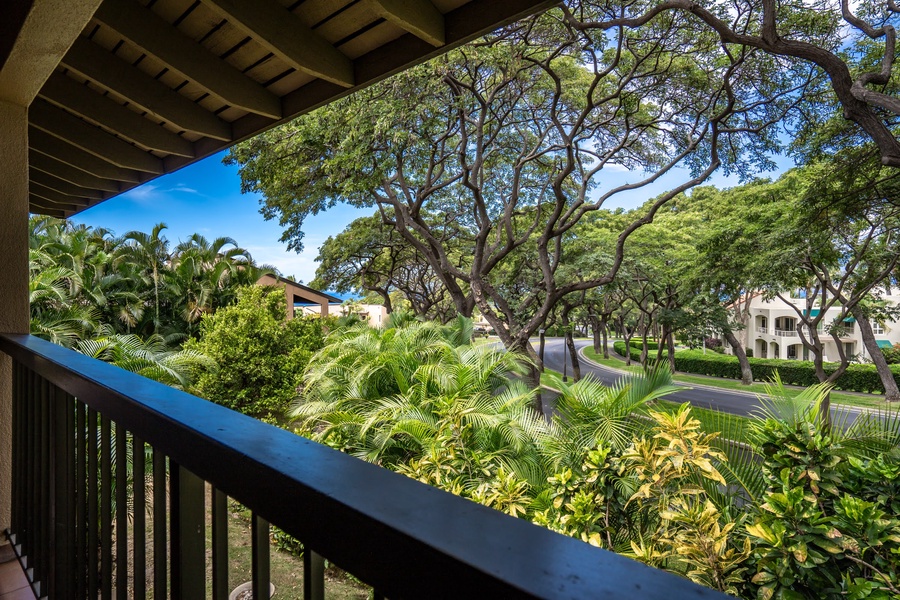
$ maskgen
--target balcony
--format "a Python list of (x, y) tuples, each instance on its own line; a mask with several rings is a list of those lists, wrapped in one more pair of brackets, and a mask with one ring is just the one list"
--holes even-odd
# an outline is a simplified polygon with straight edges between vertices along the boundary
[(798, 337), (797, 331), (793, 330), (789, 330), (775, 329), (773, 332), (776, 337), (780, 337), (789, 338)]
[[(13, 450), (13, 522), (8, 534), (39, 598), (124, 598), (128, 592), (115, 584), (134, 578), (133, 598), (166, 597), (191, 599), (207, 597), (207, 555), (211, 562), (211, 598), (228, 598), (226, 498), (233, 498), (252, 511), (253, 586), (260, 592), (268, 589), (269, 522), (305, 543), (305, 598), (324, 598), (323, 556), (373, 587), (375, 598), (429, 597), (546, 598), (725, 598), (718, 593), (672, 575), (449, 494), (206, 401), (27, 335), (0, 335), (0, 350), (14, 358)], [(147, 473), (143, 461), (134, 461), (133, 474), (120, 459), (130, 451), (136, 456), (151, 455)], [(207, 493), (213, 497), (209, 522), (203, 505)], [(129, 538), (135, 547), (133, 560), (114, 560), (128, 555)], [(152, 537), (151, 551), (143, 550)], [(211, 543), (204, 536), (210, 527)]]

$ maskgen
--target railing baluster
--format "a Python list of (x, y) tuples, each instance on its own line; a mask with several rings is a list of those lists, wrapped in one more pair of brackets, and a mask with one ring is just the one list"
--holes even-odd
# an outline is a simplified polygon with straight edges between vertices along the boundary
[(314, 552), (307, 546), (305, 546), (303, 558), (304, 562), (304, 600), (324, 600), (325, 594), (324, 587), (324, 558), (320, 555)]
[(22, 539), (22, 552), (27, 557), (26, 570), (30, 580), (33, 581), (35, 544), (37, 540), (35, 526), (36, 513), (39, 503), (39, 491), (38, 487), (39, 467), (39, 403), (40, 379), (36, 373), (29, 371), (29, 387), (26, 401), (28, 405), (28, 463), (29, 467), (26, 480), (27, 487), (26, 498), (26, 521)]
[(59, 523), (60, 515), (64, 500), (61, 496), (64, 486), (60, 485), (60, 478), (64, 477), (65, 463), (64, 455), (59, 454), (65, 448), (58, 438), (63, 432), (64, 424), (59, 423), (60, 416), (65, 414), (60, 410), (57, 388), (48, 384), (47, 395), (48, 399), (47, 406), (48, 411), (46, 416), (48, 431), (47, 456), (47, 474), (49, 487), (47, 501), (46, 525), (47, 547), (45, 556), (46, 566), (42, 587), (46, 595), (56, 597), (58, 592), (56, 585), (58, 577), (58, 569), (62, 554), (59, 537), (60, 531)]
[(116, 458), (115, 475), (115, 490), (116, 500), (115, 523), (116, 547), (116, 570), (115, 587), (117, 600), (127, 600), (128, 562), (128, 542), (127, 467), (127, 458), (128, 450), (126, 429), (121, 424), (115, 423), (115, 454)]
[(27, 371), (19, 361), (14, 361), (13, 398), (13, 436), (12, 457), (14, 469), (13, 491), (11, 511), (11, 529), (14, 535), (13, 544), (20, 543), (21, 535), (24, 525), (24, 512), (26, 504), (25, 495), (25, 483), (27, 479), (27, 470), (28, 458), (26, 450), (27, 436), (27, 404), (25, 400)]
[(135, 600), (143, 600), (146, 596), (146, 496), (145, 490), (146, 482), (145, 443), (134, 435), (132, 441), (133, 473), (133, 546), (134, 576), (133, 596)]
[(87, 437), (87, 503), (88, 507), (87, 530), (87, 558), (88, 596), (93, 599), (98, 595), (99, 574), (98, 554), (100, 547), (99, 533), (100, 519), (98, 507), (99, 501), (99, 473), (98, 452), (99, 432), (98, 428), (99, 416), (95, 410), (89, 409), (87, 413), (87, 421), (88, 425), (86, 433)]
[(58, 598), (67, 598), (72, 596), (73, 566), (75, 548), (74, 539), (74, 479), (75, 473), (74, 462), (75, 441), (74, 398), (53, 386), (53, 411), (54, 415), (53, 424), (54, 458), (52, 462), (54, 493), (54, 530), (51, 543), (55, 544), (55, 549), (51, 555), (52, 575), (49, 580), (49, 595)]
[(101, 437), (100, 441), (101, 453), (101, 493), (100, 497), (101, 551), (101, 577), (100, 581), (101, 591), (102, 600), (111, 600), (112, 596), (112, 494), (112, 473), (111, 454), (112, 438), (111, 423), (108, 417), (101, 416)]
[(227, 509), (227, 495), (219, 490), (212, 487), (212, 594), (213, 600), (227, 600), (229, 595), (228, 582), (228, 532)]
[(79, 401), (76, 405), (76, 426), (75, 479), (76, 483), (75, 488), (76, 501), (75, 506), (75, 535), (76, 539), (75, 566), (76, 577), (75, 582), (76, 598), (83, 598), (87, 595), (86, 576), (87, 565), (85, 559), (88, 553), (87, 538), (87, 480), (87, 457), (86, 453), (87, 433), (86, 406)]
[(153, 550), (154, 574), (153, 599), (158, 600), (164, 600), (169, 597), (167, 591), (168, 581), (167, 572), (168, 564), (167, 525), (166, 521), (167, 513), (166, 490), (167, 490), (166, 459), (165, 454), (153, 448)]
[(268, 599), (270, 595), (270, 564), (269, 523), (254, 513), (251, 518), (251, 543), (252, 591), (254, 599)]
[(50, 507), (50, 454), (49, 449), (51, 444), (50, 433), (50, 383), (45, 379), (40, 377), (40, 410), (39, 427), (40, 433), (37, 460), (38, 465), (39, 511), (35, 524), (35, 532), (37, 542), (34, 546), (35, 550), (34, 572), (35, 592), (38, 597), (46, 595), (48, 568), (51, 562), (50, 555), (50, 537), (52, 533)]
[(173, 600), (193, 600), (205, 597), (205, 513), (204, 482), (199, 478), (170, 460), (170, 507), (171, 549), (171, 591)]

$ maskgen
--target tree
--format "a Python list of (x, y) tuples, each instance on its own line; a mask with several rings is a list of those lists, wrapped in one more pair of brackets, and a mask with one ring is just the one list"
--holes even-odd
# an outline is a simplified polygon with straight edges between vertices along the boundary
[[(635, 37), (621, 27), (607, 36), (575, 26), (559, 12), (551, 11), (354, 95), (235, 147), (226, 160), (240, 164), (243, 190), (263, 192), (265, 217), (279, 218), (291, 249), (301, 248), (304, 218), (339, 202), (377, 207), (381, 216), (426, 260), (462, 315), (470, 315), (476, 306), (509, 349), (527, 353), (538, 368), (539, 360), (529, 342), (562, 297), (609, 283), (621, 264), (626, 239), (677, 194), (702, 182), (723, 163), (732, 164), (741, 147), (758, 150), (778, 143), (766, 127), (792, 108), (810, 75), (793, 70), (775, 71), (751, 51), (734, 52), (710, 34), (698, 34), (690, 17), (657, 20)], [(586, 280), (558, 281), (556, 272), (565, 259), (565, 240), (583, 217), (617, 194), (645, 186), (683, 163), (692, 173), (619, 233), (607, 272)], [(498, 266), (525, 247), (535, 258), (525, 302), (507, 297), (493, 276)], [(644, 173), (636, 182), (604, 190), (598, 188), (602, 172), (613, 166)]]
[[(588, 0), (580, 3), (576, 8), (563, 7), (567, 22), (580, 31), (615, 32), (624, 27), (641, 31), (677, 14), (690, 16), (693, 23), (701, 22), (719, 37), (722, 43), (761, 50), (785, 68), (795, 68), (800, 64), (807, 64), (826, 76), (831, 89), (831, 95), (820, 89), (818, 102), (804, 112), (805, 124), (816, 130), (822, 123), (817, 114), (831, 120), (831, 129), (842, 129), (843, 143), (853, 145), (868, 141), (875, 142), (882, 165), (900, 166), (900, 143), (892, 131), (893, 123), (900, 114), (900, 100), (897, 87), (892, 77), (895, 65), (896, 23), (900, 8), (894, 0), (879, 0), (859, 4), (859, 14), (854, 13), (849, 0), (834, 2), (817, 1), (803, 4), (787, 4), (771, 0), (737, 5), (720, 0), (697, 2), (690, 0), (653, 0), (624, 4), (603, 0), (594, 3)], [(855, 128), (847, 127), (849, 121), (855, 124)]]
[(221, 308), (212, 314), (206, 314), (201, 317), (199, 339), (188, 339), (183, 348), (205, 354), (220, 367), (214, 372), (204, 372), (196, 379), (197, 394), (212, 401), (261, 419), (279, 420), (298, 392), (302, 373), (313, 352), (322, 346), (324, 338), (323, 329), (329, 325), (330, 320), (314, 317), (286, 320), (286, 307), (283, 293), (276, 288), (265, 288), (253, 285), (238, 289), (236, 304)]
[[(758, 182), (724, 193), (730, 211), (721, 217), (721, 222), (710, 227), (712, 234), (702, 246), (715, 251), (707, 255), (707, 261), (723, 260), (722, 266), (707, 273), (721, 276), (714, 288), (733, 294), (738, 288), (737, 282), (744, 281), (744, 292), (757, 288), (767, 295), (780, 297), (794, 309), (801, 326), (798, 331), (802, 344), (811, 354), (819, 381), (831, 383), (845, 371), (849, 363), (841, 338), (847, 320), (855, 313), (863, 320), (862, 331), (877, 349), (861, 304), (875, 290), (889, 282), (900, 258), (897, 246), (898, 208), (879, 187), (868, 184), (853, 188), (832, 178), (833, 165), (826, 161), (790, 171), (775, 182)], [(829, 336), (836, 345), (838, 367), (829, 373), (825, 372), (823, 335)], [(897, 387), (885, 363), (879, 371), (891, 396)], [(797, 307), (788, 296), (802, 289), (803, 304)], [(830, 322), (825, 319), (830, 308), (839, 309), (839, 316)], [(829, 401), (827, 395), (822, 407), (824, 417), (828, 417)]]
[(340, 293), (375, 293), (390, 314), (394, 310), (391, 293), (400, 292), (416, 314), (425, 318), (437, 318), (443, 321), (449, 320), (455, 313), (454, 307), (447, 297), (446, 289), (433, 272), (429, 264), (419, 256), (417, 250), (402, 238), (393, 227), (385, 224), (381, 216), (375, 215), (354, 220), (340, 234), (328, 238), (320, 248), (317, 260), (319, 264), (312, 286), (322, 289), (332, 289)]

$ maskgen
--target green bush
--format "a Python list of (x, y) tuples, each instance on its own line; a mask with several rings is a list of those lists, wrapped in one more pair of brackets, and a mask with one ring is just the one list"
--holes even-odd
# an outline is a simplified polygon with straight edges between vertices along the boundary
[[(741, 379), (740, 366), (737, 357), (695, 350), (676, 351), (675, 358), (676, 371), (733, 379)], [(764, 381), (773, 379), (777, 371), (785, 384), (807, 387), (818, 383), (813, 363), (809, 361), (775, 359), (749, 358), (754, 379)], [(844, 373), (835, 382), (834, 389), (866, 393), (884, 393), (884, 388), (874, 365), (866, 364), (851, 364)], [(616, 342), (613, 347), (617, 353), (624, 356), (626, 349), (624, 342)], [(900, 365), (891, 365), (895, 379), (900, 385)], [(824, 368), (826, 373), (831, 374), (838, 366), (834, 363), (825, 363)], [(632, 347), (631, 358), (635, 361), (640, 360), (640, 350)], [(655, 356), (648, 356), (648, 365), (655, 363)]]
[(199, 396), (263, 420), (278, 420), (296, 395), (302, 373), (312, 353), (323, 346), (324, 336), (323, 329), (331, 320), (315, 317), (286, 320), (286, 305), (283, 291), (279, 289), (268, 289), (257, 286), (248, 286), (238, 290), (238, 299), (235, 305), (221, 308), (213, 314), (204, 316), (201, 323), (199, 340), (189, 340), (184, 348), (201, 352), (216, 362), (220, 368), (215, 372), (204, 372), (197, 378), (196, 388)]
[[(631, 346), (640, 350), (643, 346), (642, 340), (638, 339), (631, 339)], [(658, 342), (652, 341), (648, 341), (647, 344), (648, 351), (656, 351), (659, 346)]]

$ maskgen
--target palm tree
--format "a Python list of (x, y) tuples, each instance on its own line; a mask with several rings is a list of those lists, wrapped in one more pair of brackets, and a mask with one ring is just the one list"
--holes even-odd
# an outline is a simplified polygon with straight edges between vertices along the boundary
[(117, 334), (110, 326), (106, 325), (100, 328), (97, 335), (90, 339), (77, 342), (75, 350), (83, 354), (108, 362), (126, 370), (133, 372), (179, 389), (190, 390), (195, 375), (202, 369), (216, 369), (215, 363), (203, 354), (192, 350), (183, 350), (173, 351), (162, 336), (155, 334), (144, 340), (132, 334)]
[(516, 378), (524, 375), (526, 368), (519, 356), (485, 346), (456, 345), (445, 338), (459, 337), (438, 324), (413, 322), (399, 328), (371, 329), (361, 324), (332, 333), (325, 348), (312, 358), (305, 377), (305, 390), (291, 412), (311, 435), (367, 460), (396, 468), (432, 454), (439, 446), (460, 459), (456, 468), (469, 472), (468, 483), (481, 482), (477, 467), (485, 459), (538, 486), (546, 479), (540, 465), (539, 441), (546, 432), (545, 422), (529, 408), (533, 392)]
[(171, 257), (168, 250), (169, 242), (161, 233), (168, 227), (165, 223), (158, 223), (153, 228), (150, 234), (138, 231), (130, 231), (123, 236), (118, 250), (120, 257), (136, 266), (138, 271), (147, 273), (153, 286), (153, 330), (156, 331), (160, 326), (160, 283), (161, 277), (160, 272), (165, 268)]

